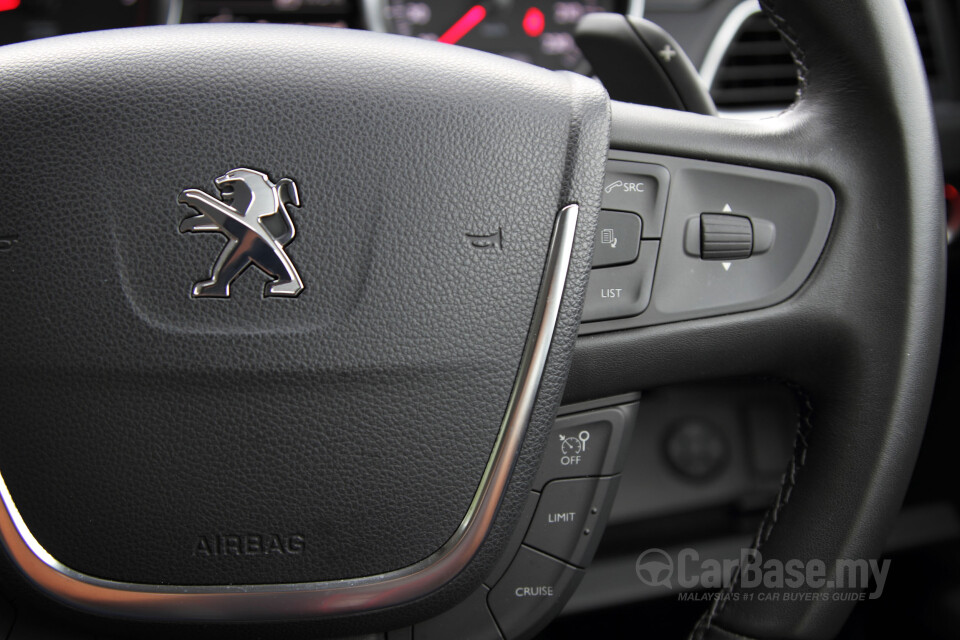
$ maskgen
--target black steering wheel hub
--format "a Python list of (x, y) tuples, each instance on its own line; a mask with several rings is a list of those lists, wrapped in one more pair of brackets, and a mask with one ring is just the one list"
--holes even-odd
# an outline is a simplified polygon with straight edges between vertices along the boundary
[[(559, 397), (576, 333), (607, 142), (609, 105), (600, 85), (574, 74), (557, 74), (480, 53), (371, 34), (304, 28), (224, 26), (134, 30), (63, 38), (7, 48), (0, 59), (4, 152), (0, 165), (12, 189), (5, 191), (5, 225), (21, 233), (17, 251), (0, 275), (9, 297), (3, 307), (2, 384), (8, 394), (0, 467), (24, 536), (82, 583), (165, 594), (176, 588), (258, 584), (309, 592), (332, 588), (339, 597), (313, 597), (312, 606), (237, 603), (229, 616), (181, 602), (117, 609), (123, 615), (238, 618), (333, 614), (399, 604), (436, 589), (475, 561), (489, 569), (510, 522), (493, 523), (498, 508), (516, 513), (524, 492), (506, 485), (519, 456), (517, 479), (529, 481)], [(419, 576), (440, 561), (446, 566), (440, 583)], [(367, 589), (359, 596), (343, 580)], [(519, 455), (526, 431), (530, 451)]]

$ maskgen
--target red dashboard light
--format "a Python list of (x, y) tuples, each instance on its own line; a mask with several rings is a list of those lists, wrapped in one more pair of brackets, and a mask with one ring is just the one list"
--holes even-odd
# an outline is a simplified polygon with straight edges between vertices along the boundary
[(545, 17), (542, 11), (535, 7), (531, 7), (525, 14), (522, 23), (523, 29), (527, 35), (534, 38), (539, 36), (544, 32), (545, 26)]
[(438, 41), (443, 43), (454, 44), (460, 40), (475, 27), (487, 17), (487, 10), (481, 5), (474, 6), (465, 14), (452, 26), (438, 38)]
[(18, 8), (20, 5), (20, 0), (0, 0), (0, 12), (13, 10)]
[(954, 240), (960, 232), (960, 193), (957, 188), (948, 183), (945, 186), (945, 196), (947, 207), (947, 223), (948, 241)]

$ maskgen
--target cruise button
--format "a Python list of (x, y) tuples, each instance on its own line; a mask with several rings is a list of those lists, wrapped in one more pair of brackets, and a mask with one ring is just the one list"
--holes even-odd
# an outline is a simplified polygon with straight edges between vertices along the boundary
[(582, 577), (584, 572), (528, 547), (523, 545), (508, 570), (488, 595), (488, 604), (500, 628), (507, 639), (533, 635), (557, 615)]

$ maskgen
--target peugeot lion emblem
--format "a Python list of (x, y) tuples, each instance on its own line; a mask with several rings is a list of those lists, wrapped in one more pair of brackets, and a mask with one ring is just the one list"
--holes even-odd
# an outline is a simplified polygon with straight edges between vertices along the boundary
[(296, 297), (303, 289), (303, 282), (284, 248), (295, 238), (296, 230), (287, 206), (300, 207), (297, 185), (287, 177), (273, 183), (266, 174), (247, 168), (236, 168), (215, 179), (215, 183), (221, 195), (221, 200), (199, 189), (186, 189), (179, 194), (178, 201), (194, 209), (198, 213), (183, 220), (178, 227), (181, 233), (219, 232), (228, 240), (212, 268), (210, 278), (196, 283), (191, 291), (194, 297), (229, 298), (231, 284), (251, 263), (274, 279), (265, 286), (264, 296)]

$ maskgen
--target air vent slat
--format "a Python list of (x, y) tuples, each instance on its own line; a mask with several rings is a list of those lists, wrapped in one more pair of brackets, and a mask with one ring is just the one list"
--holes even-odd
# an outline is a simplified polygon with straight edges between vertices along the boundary
[(726, 66), (721, 71), (728, 69), (748, 69), (756, 67), (762, 67), (774, 65), (782, 65), (792, 69), (791, 73), (795, 72), (794, 62), (791, 56), (757, 56), (729, 55), (726, 60)]
[(774, 27), (763, 15), (757, 14), (746, 19), (728, 48), (713, 81), (711, 95), (719, 108), (745, 108), (786, 107), (795, 99), (797, 84), (797, 69), (787, 47)]
[(754, 55), (757, 56), (772, 56), (785, 57), (792, 60), (782, 41), (778, 39), (776, 40), (757, 40), (746, 42), (737, 42), (728, 49), (728, 56)]
[(718, 82), (761, 80), (767, 83), (773, 82), (789, 86), (796, 86), (795, 66), (791, 59), (788, 64), (782, 64), (760, 65), (748, 67), (732, 66), (722, 69), (718, 75)]
[(731, 108), (757, 107), (759, 105), (781, 105), (790, 104), (796, 96), (796, 88), (784, 86), (753, 86), (744, 88), (726, 89), (714, 92), (714, 97), (716, 104)]

